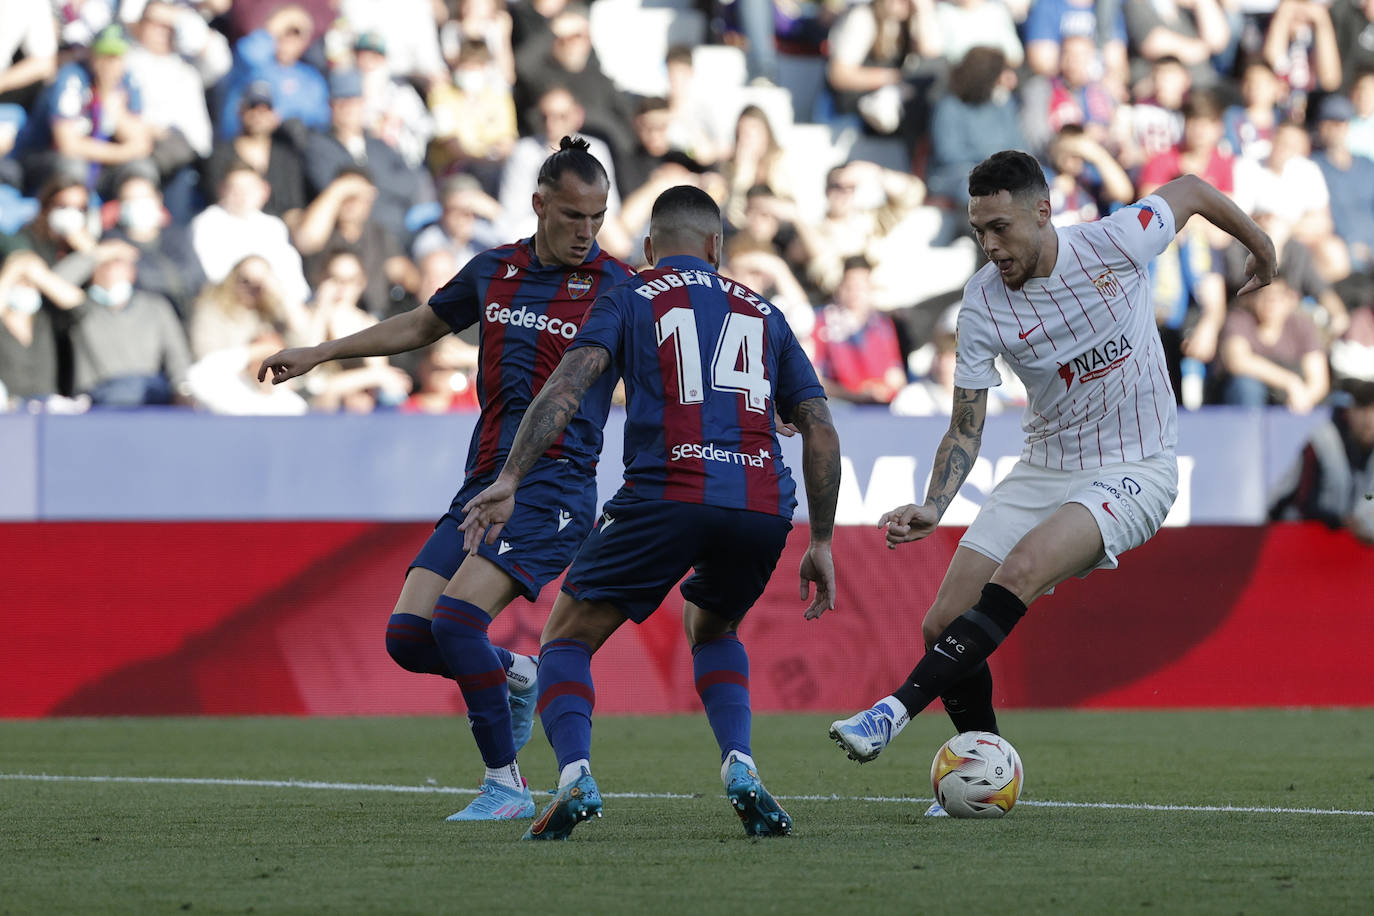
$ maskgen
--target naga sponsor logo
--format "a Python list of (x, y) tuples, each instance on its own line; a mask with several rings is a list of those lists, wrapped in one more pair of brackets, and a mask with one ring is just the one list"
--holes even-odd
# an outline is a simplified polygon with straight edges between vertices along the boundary
[(770, 450), (761, 449), (755, 454), (731, 451), (711, 444), (682, 443), (673, 446), (669, 454), (669, 460), (674, 461), (694, 459), (722, 462), (758, 468), (765, 467), (765, 460), (772, 458)]
[(1070, 389), (1076, 375), (1080, 384), (1095, 380), (1122, 366), (1133, 355), (1133, 347), (1124, 333), (1119, 340), (1109, 340), (1105, 343), (1073, 358), (1070, 362), (1059, 366), (1058, 373), (1066, 386), (1066, 391)]
[(1111, 298), (1119, 297), (1122, 293), (1120, 284), (1116, 276), (1109, 267), (1096, 277), (1093, 281), (1095, 287), (1104, 295)]
[(515, 327), (531, 328), (570, 340), (574, 338), (578, 331), (578, 325), (570, 321), (532, 311), (524, 306), (514, 309), (493, 302), (487, 305), (485, 315), (487, 321)]

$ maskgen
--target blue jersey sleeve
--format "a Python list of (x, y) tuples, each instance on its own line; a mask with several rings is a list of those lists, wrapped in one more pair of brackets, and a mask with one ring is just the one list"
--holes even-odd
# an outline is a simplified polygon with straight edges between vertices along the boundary
[(482, 311), (477, 281), (479, 272), (488, 259), (480, 256), (470, 260), (452, 279), (431, 296), (428, 303), (435, 313), (456, 332), (462, 331), (477, 322)]
[(781, 325), (785, 330), (779, 352), (777, 372), (774, 389), (775, 405), (784, 421), (791, 422), (795, 407), (804, 401), (816, 397), (825, 397), (825, 391), (812, 364), (784, 320)]
[(588, 313), (587, 317), (568, 350), (591, 345), (600, 346), (610, 353), (617, 370), (622, 370), (624, 366), (623, 344), (625, 340), (626, 314), (622, 298), (613, 292), (598, 296)]

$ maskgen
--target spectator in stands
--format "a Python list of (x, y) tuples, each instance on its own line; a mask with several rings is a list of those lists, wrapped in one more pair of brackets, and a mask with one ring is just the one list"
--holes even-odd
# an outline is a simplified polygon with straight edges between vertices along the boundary
[(1350, 260), (1346, 244), (1334, 234), (1327, 181), (1320, 167), (1309, 157), (1310, 141), (1307, 131), (1295, 122), (1286, 122), (1278, 126), (1268, 157), (1261, 162), (1241, 159), (1235, 168), (1236, 196), (1243, 207), (1251, 211), (1260, 207), (1275, 214), (1288, 224), (1294, 237), (1310, 250), (1324, 276), (1331, 282), (1339, 281), (1350, 273)]
[(360, 41), (365, 34), (384, 50), (388, 73), (427, 86), (447, 79), (448, 70), (440, 48), (434, 1), (430, 0), (339, 0), (339, 15)]
[(331, 120), (328, 130), (311, 133), (304, 152), (304, 169), (307, 180), (314, 193), (320, 194), (346, 169), (363, 170), (376, 188), (376, 199), (372, 208), (373, 218), (397, 239), (407, 238), (406, 215), (411, 206), (425, 199), (432, 199), (432, 190), (423, 187), (420, 173), (408, 168), (399, 154), (364, 126), (364, 108), (361, 77), (355, 70), (336, 70), (329, 76)]
[[(386, 357), (368, 357), (362, 359), (331, 362), (310, 375), (302, 384), (312, 409), (330, 412), (368, 413), (382, 403), (392, 405), (400, 404), (409, 393), (413, 382), (406, 373), (392, 365)], [(305, 340), (328, 340), (356, 332), (376, 323), (376, 319), (358, 306), (366, 282), (361, 263), (351, 252), (341, 251), (331, 255), (325, 264), (316, 293), (307, 310)]]
[(1204, 403), (1211, 364), (1216, 356), (1220, 336), (1227, 313), (1227, 288), (1206, 229), (1196, 222), (1184, 227), (1152, 263), (1150, 274), (1151, 295), (1171, 385), (1180, 404), (1191, 411)]
[(1345, 383), (1352, 381), (1374, 382), (1374, 303), (1364, 301), (1351, 308), (1349, 324), (1343, 336), (1330, 344), (1330, 363), (1333, 376)]
[(1118, 206), (1130, 203), (1134, 196), (1134, 187), (1128, 176), (1108, 150), (1078, 125), (1066, 125), (1060, 129), (1050, 147), (1048, 176), (1053, 219), (1055, 226), (1065, 226), (1094, 220), (1106, 215)]
[(1352, 91), (1357, 77), (1360, 73), (1374, 69), (1374, 0), (1337, 0), (1331, 4), (1331, 18), (1337, 39), (1338, 51), (1342, 68), (1342, 88), (1346, 91)]
[[(25, 110), (40, 93), (44, 84), (56, 74), (58, 63), (58, 47), (56, 23), (49, 5), (28, 0), (0, 0), (0, 85), (0, 124), (12, 125), (16, 131), (27, 119)], [(0, 153), (4, 153), (4, 146), (0, 143)]]
[(930, 159), (927, 168), (927, 184), (931, 193), (953, 202), (956, 210), (962, 210), (968, 202), (967, 175), (971, 168), (998, 150), (1023, 148), (1026, 144), (1019, 128), (1016, 107), (1009, 90), (1014, 78), (1001, 51), (991, 47), (974, 47), (954, 68), (950, 75), (949, 92), (936, 102), (931, 122)]
[[(581, 135), (587, 113), (568, 88), (556, 85), (539, 96), (536, 110), (539, 126), (534, 134), (519, 139), (506, 160), (501, 175), (499, 199), (504, 215), (502, 235), (507, 238), (526, 238), (534, 234), (536, 219), (529, 204), (537, 188), (537, 176), (541, 164), (557, 146), (559, 137)], [(618, 218), (621, 205), (612, 152), (605, 142), (595, 137), (587, 137), (591, 153), (606, 169), (610, 183), (607, 205), (607, 215), (597, 240), (601, 247), (617, 257), (636, 257), (632, 244), (621, 227)]]
[[(1032, 73), (1049, 79), (1061, 73), (1063, 43), (1070, 38), (1085, 38), (1091, 41), (1103, 68), (1102, 78), (1122, 97), (1128, 84), (1127, 33), (1122, 3), (1098, 4), (1091, 0), (1034, 0), (1029, 9), (1023, 29), (1027, 62)], [(1111, 11), (1104, 21), (1098, 9), (1099, 5)]]
[(1354, 115), (1350, 121), (1347, 145), (1350, 152), (1354, 155), (1374, 159), (1374, 69), (1357, 74), (1350, 94)]
[(38, 105), (19, 144), (26, 152), (26, 181), (40, 181), (69, 162), (88, 165), (87, 182), (93, 188), (109, 168), (148, 158), (153, 154), (153, 134), (142, 118), (141, 95), (130, 79), (124, 60), (130, 45), (119, 25), (105, 28), (91, 45), (89, 59), (64, 65)]
[[(60, 321), (53, 309), (70, 310), (80, 305), (86, 297), (81, 289), (58, 276), (32, 251), (16, 250), (0, 263), (0, 386), (10, 401), (44, 400), (60, 393), (59, 332)], [(8, 407), (4, 399), (0, 399), (0, 413)]]
[[(902, 388), (891, 403), (891, 413), (901, 416), (950, 416), (953, 407), (958, 305), (952, 305), (943, 311), (937, 321), (931, 341), (911, 353), (907, 361), (908, 370), (918, 377)], [(986, 410), (987, 414), (1000, 414), (1004, 409), (1003, 389), (1007, 387), (1005, 383), (989, 392)], [(1013, 376), (1006, 372), (999, 356), (999, 372), (1005, 380)]]
[[(1252, 215), (1256, 222), (1270, 237), (1279, 255), (1279, 272), (1290, 288), (1297, 292), (1302, 301), (1314, 303), (1316, 307), (1313, 317), (1322, 332), (1323, 339), (1328, 341), (1342, 336), (1350, 325), (1348, 310), (1330, 282), (1322, 275), (1310, 250), (1293, 236), (1291, 224), (1283, 215), (1271, 211), (1262, 203), (1257, 205)], [(1233, 295), (1245, 283), (1246, 275), (1244, 265), (1247, 256), (1228, 244), (1222, 255), (1228, 294)]]
[(478, 348), (450, 335), (422, 351), (417, 372), (417, 388), (399, 408), (404, 413), (430, 413), (475, 412), (481, 410), (476, 388), (476, 372), (478, 364)]
[(13, 236), (0, 238), (0, 257), (16, 249), (29, 249), (38, 254), (49, 267), (56, 267), (61, 260), (74, 252), (89, 252), (95, 248), (99, 240), (98, 227), (93, 224), (89, 210), (90, 193), (83, 181), (71, 174), (59, 173), (48, 180), (39, 193), (39, 209), (32, 220), (26, 224)]
[[(495, 0), (448, 0), (448, 18), (440, 29), (440, 43), (450, 68), (455, 70), (464, 53), (471, 48), (480, 47), (486, 52), (486, 59), (495, 75), (509, 91), (515, 84), (516, 76), (513, 40), (514, 18), (504, 4)], [(548, 37), (546, 22), (536, 8), (546, 8), (547, 3), (521, 4), (514, 7), (539, 20)]]
[(280, 218), (290, 227), (296, 224), (307, 201), (306, 187), (300, 154), (273, 105), (271, 85), (263, 80), (249, 85), (241, 95), (241, 116), (242, 132), (230, 139), (217, 141), (203, 172), (203, 194), (209, 200), (214, 200), (228, 171), (238, 163), (246, 164), (265, 181), (269, 192), (263, 211), (272, 216)]
[(325, 129), (330, 121), (329, 88), (321, 72), (302, 59), (316, 31), (316, 20), (299, 3), (289, 3), (273, 10), (262, 27), (241, 38), (236, 44), (234, 68), (226, 79), (228, 85), (217, 126), (220, 138), (234, 138), (242, 130), (239, 117), (241, 97), (249, 85), (261, 80), (271, 86), (274, 109), (283, 121), (298, 119), (308, 128)]
[(1352, 154), (1348, 146), (1349, 126), (1354, 110), (1349, 100), (1339, 95), (1331, 95), (1323, 99), (1317, 111), (1318, 133), (1322, 149), (1313, 157), (1329, 188), (1338, 189), (1331, 197), (1330, 209), (1334, 232), (1345, 242), (1351, 266), (1358, 271), (1368, 271), (1374, 267), (1374, 161)]
[(138, 249), (140, 258), (135, 288), (165, 297), (182, 318), (190, 314), (191, 304), (205, 281), (199, 261), (192, 247), (186, 226), (173, 223), (163, 203), (163, 198), (154, 169), (124, 169), (117, 182), (114, 226), (104, 234), (105, 238), (125, 241)]
[(727, 184), (727, 197), (722, 210), (727, 223), (736, 226), (742, 224), (748, 192), (759, 185), (768, 188), (776, 198), (791, 198), (795, 195), (794, 181), (784, 152), (765, 112), (756, 105), (747, 105), (737, 117), (733, 147), (722, 164), (722, 174)]
[(1317, 426), (1309, 437), (1298, 460), (1276, 487), (1277, 495), (1271, 502), (1270, 518), (1276, 520), (1318, 520), (1333, 528), (1347, 527), (1364, 542), (1374, 545), (1374, 502), (1368, 494), (1374, 493), (1374, 382), (1363, 382), (1350, 386), (1348, 403), (1333, 410), (1330, 419)]
[(1196, 174), (1224, 193), (1231, 194), (1234, 190), (1234, 157), (1220, 144), (1224, 134), (1222, 111), (1218, 98), (1210, 91), (1194, 89), (1190, 91), (1183, 105), (1183, 135), (1181, 141), (1172, 148), (1147, 160), (1142, 168), (1137, 182), (1142, 196), (1149, 194), (1162, 185), (1186, 173)]
[(49, 4), (56, 18), (59, 32), (59, 45), (63, 48), (73, 48), (88, 47), (101, 31), (115, 22), (118, 0), (69, 0), (59, 4)]
[(253, 167), (240, 160), (230, 164), (220, 184), (217, 201), (193, 219), (190, 225), (191, 245), (209, 282), (222, 281), (236, 263), (251, 254), (257, 254), (267, 261), (281, 284), (284, 295), (299, 301), (308, 298), (309, 289), (304, 278), (300, 254), (292, 245), (287, 227), (282, 220), (263, 211), (263, 206), (269, 194), (268, 185)]
[(941, 40), (941, 53), (950, 67), (956, 67), (973, 47), (991, 47), (1000, 50), (1007, 65), (1014, 69), (1019, 68), (1024, 61), (1024, 50), (1011, 14), (1006, 6), (999, 0), (943, 0), (935, 5), (936, 24)]
[(249, 255), (234, 265), (223, 280), (205, 286), (195, 301), (188, 323), (188, 334), (192, 354), (197, 361), (221, 349), (230, 348), (245, 349), (265, 335), (273, 334), (289, 342), (303, 341), (307, 332), (307, 316), (302, 302), (293, 302), (285, 296), (268, 263), (258, 255)]
[(695, 69), (692, 46), (679, 44), (669, 48), (666, 58), (666, 67), (668, 84), (667, 95), (669, 116), (668, 141), (671, 147), (685, 153), (694, 160), (705, 165), (715, 164), (728, 153), (731, 139), (719, 135), (715, 126), (721, 122), (714, 116), (720, 100), (699, 92), (695, 85)]
[(466, 43), (456, 60), (452, 81), (445, 81), (431, 88), (427, 101), (436, 127), (429, 154), (429, 167), (437, 176), (461, 170), (479, 178), (487, 194), (499, 194), (502, 169), (518, 138), (516, 112), (509, 85), (491, 65), (491, 55), (484, 43)]
[(1050, 78), (1035, 76), (1027, 82), (1021, 92), (1021, 126), (1029, 149), (1042, 153), (1047, 150), (1054, 137), (1065, 127), (1073, 126), (1085, 129), (1091, 139), (1113, 151), (1120, 150), (1123, 144), (1116, 132), (1118, 103), (1114, 88), (1100, 77), (1101, 64), (1096, 45), (1089, 36), (1068, 36), (1059, 42), (1060, 62), (1058, 74)]
[(163, 146), (176, 145), (174, 158), (160, 158), (159, 164), (165, 178), (178, 168), (211, 154), (213, 131), (205, 98), (207, 86), (200, 69), (184, 56), (177, 47), (176, 30), (183, 19), (202, 21), (194, 11), (166, 0), (148, 0), (139, 22), (131, 29), (135, 41), (126, 58), (129, 74), (141, 93), (143, 119), (154, 131)]
[(765, 185), (757, 185), (747, 191), (743, 218), (740, 224), (730, 226), (738, 237), (747, 238), (788, 261), (791, 268), (804, 266), (805, 253), (798, 238), (796, 224), (798, 220), (797, 208), (794, 202), (777, 196)]
[(1258, 57), (1249, 61), (1244, 68), (1240, 87), (1242, 103), (1228, 107), (1223, 114), (1226, 141), (1235, 155), (1253, 161), (1263, 161), (1268, 157), (1278, 125), (1288, 118), (1286, 86), (1278, 77), (1268, 62)]
[(923, 133), (929, 120), (928, 93), (932, 74), (939, 71), (931, 65), (941, 57), (943, 44), (933, 0), (875, 0), (850, 6), (830, 29), (826, 81), (837, 116), (858, 116), (869, 129), (880, 134), (892, 134), (906, 124), (908, 132), (917, 135)]
[(427, 146), (434, 131), (432, 119), (422, 99), (410, 83), (394, 75), (389, 68), (386, 46), (381, 36), (375, 32), (362, 32), (354, 42), (354, 62), (361, 78), (363, 103), (363, 122), (365, 129), (380, 138), (400, 155), (408, 167), (417, 168), (423, 164)]
[(1230, 26), (1219, 0), (1190, 0), (1186, 4), (1167, 0), (1141, 0), (1123, 4), (1131, 48), (1138, 61), (1147, 64), (1165, 56), (1176, 58), (1188, 68), (1193, 84), (1200, 87), (1213, 87), (1219, 82), (1219, 74), (1212, 64), (1212, 57), (1226, 51), (1231, 40)]
[(639, 101), (633, 123), (635, 142), (632, 148), (618, 161), (616, 175), (622, 200), (646, 183), (651, 173), (666, 161), (669, 153), (674, 152), (669, 141), (669, 131), (671, 116), (667, 100), (662, 98), (644, 98)]
[(1133, 102), (1127, 113), (1129, 145), (1119, 152), (1121, 163), (1132, 175), (1146, 161), (1173, 148), (1182, 140), (1184, 119), (1182, 111), (1183, 105), (1191, 90), (1192, 81), (1189, 72), (1177, 58), (1165, 55), (1151, 64), (1149, 78), (1137, 84), (1133, 93)]
[[(618, 156), (634, 144), (629, 128), (634, 113), (630, 101), (603, 72), (592, 47), (588, 9), (579, 3), (569, 5), (549, 21), (553, 39), (550, 45), (523, 50), (517, 57), (517, 109), (531, 110), (550, 88), (561, 86), (569, 90), (585, 113), (583, 131), (603, 139)], [(544, 125), (535, 123), (529, 126), (538, 134)], [(528, 210), (527, 199), (521, 202), (521, 210)]]
[(451, 256), (452, 267), (450, 274), (455, 273), (478, 252), (494, 246), (496, 235), (495, 225), (501, 215), (499, 203), (485, 193), (476, 179), (472, 175), (458, 174), (448, 179), (440, 189), (441, 212), (438, 220), (420, 232), (411, 246), (411, 258), (417, 265), (433, 251), (444, 250)]
[(308, 207), (292, 235), (297, 249), (306, 260), (308, 275), (313, 279), (338, 251), (346, 251), (355, 255), (363, 266), (365, 286), (359, 305), (377, 318), (384, 318), (401, 308), (406, 296), (419, 288), (418, 272), (391, 229), (375, 216), (378, 191), (362, 171), (347, 168), (327, 186)]
[(1308, 413), (1326, 398), (1329, 388), (1327, 357), (1312, 319), (1298, 309), (1298, 294), (1279, 276), (1268, 286), (1243, 297), (1227, 316), (1219, 345), (1220, 358), (1225, 371), (1222, 401), (1228, 404), (1250, 406), (1281, 403), (1296, 413)]
[(1288, 85), (1297, 114), (1305, 109), (1306, 98), (1312, 93), (1340, 91), (1342, 75), (1339, 47), (1327, 3), (1314, 0), (1281, 0), (1269, 22), (1263, 47), (1264, 57), (1276, 74)]
[(722, 272), (766, 298), (781, 310), (803, 349), (809, 355), (813, 354), (812, 334), (816, 321), (816, 313), (802, 286), (785, 261), (775, 253), (769, 245), (744, 235), (737, 235), (726, 245), (726, 258)]
[(872, 307), (871, 265), (861, 255), (845, 260), (841, 281), (835, 289), (834, 301), (819, 312), (814, 332), (816, 368), (829, 397), (862, 404), (889, 404), (906, 382), (903, 356), (892, 320)]
[(84, 303), (71, 312), (72, 325), (69, 331), (74, 365), (74, 391), (89, 395), (94, 405), (126, 407), (184, 401), (186, 373), (191, 361), (185, 331), (168, 301), (154, 294), (136, 290), (137, 250), (127, 246), (104, 248), (94, 269)]

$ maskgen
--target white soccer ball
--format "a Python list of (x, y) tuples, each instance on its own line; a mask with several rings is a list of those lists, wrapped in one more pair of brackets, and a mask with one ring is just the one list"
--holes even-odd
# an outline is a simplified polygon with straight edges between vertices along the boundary
[(931, 781), (936, 799), (950, 816), (962, 818), (996, 818), (1006, 815), (1017, 802), (1024, 780), (1023, 766), (1017, 752), (1007, 740), (993, 733), (973, 731), (959, 734), (947, 741), (936, 754), (931, 769)]

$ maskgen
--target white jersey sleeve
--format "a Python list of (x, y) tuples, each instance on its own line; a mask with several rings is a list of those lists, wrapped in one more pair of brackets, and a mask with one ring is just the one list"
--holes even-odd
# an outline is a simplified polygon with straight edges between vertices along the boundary
[(957, 340), (954, 384), (958, 387), (973, 390), (993, 388), (1001, 384), (1002, 379), (995, 365), (995, 359), (1003, 350), (983, 300), (983, 288), (976, 275), (965, 287), (964, 298), (957, 318)]
[(1173, 211), (1167, 202), (1157, 195), (1150, 195), (1135, 203), (1121, 208), (1098, 222), (1117, 250), (1118, 263), (1112, 264), (1112, 255), (1107, 256), (1109, 265), (1121, 269), (1145, 269), (1149, 262), (1165, 250), (1177, 233)]

